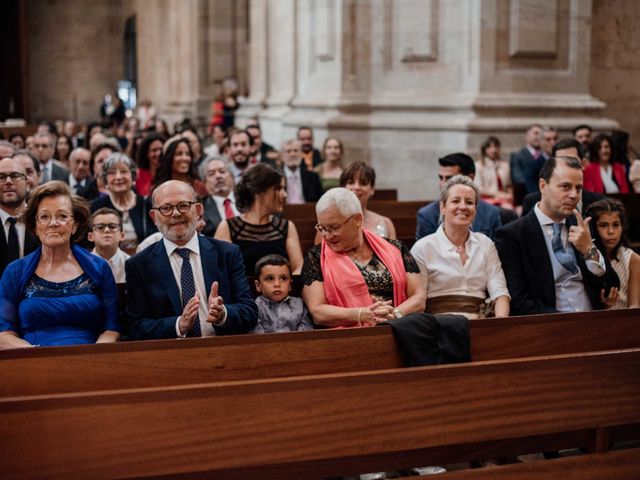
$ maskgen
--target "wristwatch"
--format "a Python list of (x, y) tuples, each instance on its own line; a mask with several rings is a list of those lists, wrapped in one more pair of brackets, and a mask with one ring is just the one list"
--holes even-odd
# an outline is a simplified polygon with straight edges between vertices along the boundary
[(402, 318), (403, 316), (403, 314), (399, 308), (394, 308), (393, 313), (394, 318), (397, 319)]
[(587, 254), (583, 254), (582, 256), (584, 260), (594, 260), (598, 258), (599, 252), (597, 248), (593, 243)]

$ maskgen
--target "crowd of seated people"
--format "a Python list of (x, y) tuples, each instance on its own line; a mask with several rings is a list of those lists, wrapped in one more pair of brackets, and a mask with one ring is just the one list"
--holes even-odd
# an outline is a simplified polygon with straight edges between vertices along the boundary
[[(314, 328), (364, 327), (413, 316), (451, 312), (473, 318), (640, 306), (640, 257), (628, 246), (624, 206), (604, 195), (634, 191), (638, 164), (623, 132), (596, 135), (585, 124), (576, 128), (572, 139), (559, 139), (556, 129), (538, 124), (526, 129), (526, 146), (504, 161), (499, 138), (490, 135), (482, 145), (478, 160), (460, 152), (439, 157), (440, 198), (417, 211), (417, 241), (411, 250), (397, 239), (395, 221), (367, 208), (376, 188), (376, 171), (365, 162), (345, 162), (343, 142), (329, 136), (320, 149), (314, 148), (312, 128), (300, 126), (296, 137), (283, 141), (280, 152), (265, 142), (257, 120), (244, 130), (217, 124), (209, 131), (215, 138), (200, 137), (195, 127), (183, 121), (172, 135), (165, 123), (153, 116), (142, 123), (126, 119), (118, 125), (93, 124), (79, 129), (72, 121), (40, 125), (33, 136), (12, 135), (9, 142), (0, 141), (0, 348), (118, 341), (122, 337), (133, 340), (306, 330)], [(316, 202), (316, 245), (304, 253), (295, 223), (283, 215), (285, 204)], [(293, 277), (301, 274), (302, 298), (290, 296)], [(126, 304), (120, 309), (117, 284), (126, 284)], [(254, 301), (251, 286), (259, 293)]]

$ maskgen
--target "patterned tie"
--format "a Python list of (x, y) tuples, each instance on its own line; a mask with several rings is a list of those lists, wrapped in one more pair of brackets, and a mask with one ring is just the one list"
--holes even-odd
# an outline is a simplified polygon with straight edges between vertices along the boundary
[(20, 257), (19, 243), (17, 231), (15, 224), (17, 219), (13, 217), (9, 217), (7, 221), (8, 221), (9, 225), (8, 236), (8, 241), (7, 243), (8, 247), (7, 256), (9, 262), (16, 260)]
[[(183, 308), (195, 294), (195, 284), (193, 272), (189, 259), (190, 250), (186, 248), (179, 248), (174, 251), (182, 258), (181, 276), (182, 302)], [(190, 337), (201, 337), (201, 330), (199, 320), (199, 316), (197, 315), (194, 321), (192, 329), (186, 334)]]
[(41, 184), (48, 183), (51, 179), (51, 173), (50, 169), (51, 167), (50, 162), (44, 166), (43, 170), (42, 180)]
[(235, 215), (232, 209), (231, 205), (231, 201), (228, 197), (223, 201), (225, 216), (225, 218), (228, 219), (235, 217)]
[(300, 204), (305, 202), (301, 201), (301, 197), (298, 183), (298, 176), (295, 172), (291, 177), (288, 183), (288, 192), (287, 203), (292, 204)]
[(574, 274), (578, 273), (578, 268), (573, 249), (569, 246), (567, 250), (563, 248), (561, 235), (564, 224), (558, 224), (554, 223), (553, 225), (552, 248), (555, 256), (559, 263), (570, 272)]

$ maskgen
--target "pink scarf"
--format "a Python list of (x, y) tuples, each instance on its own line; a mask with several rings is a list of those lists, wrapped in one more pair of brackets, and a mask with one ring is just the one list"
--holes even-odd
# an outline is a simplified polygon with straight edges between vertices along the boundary
[[(328, 304), (343, 307), (361, 307), (373, 305), (373, 300), (360, 271), (347, 254), (334, 252), (323, 239), (321, 247), (321, 267), (323, 275), (325, 296)], [(400, 250), (386, 240), (363, 229), (363, 233), (366, 241), (377, 256), (388, 269), (392, 277), (394, 289), (394, 306), (398, 306), (406, 300), (407, 285), (405, 268)]]

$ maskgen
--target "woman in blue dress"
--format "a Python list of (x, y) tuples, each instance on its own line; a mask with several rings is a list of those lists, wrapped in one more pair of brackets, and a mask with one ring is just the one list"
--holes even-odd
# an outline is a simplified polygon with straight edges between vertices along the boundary
[(83, 234), (88, 224), (90, 213), (86, 201), (72, 194), (68, 186), (61, 181), (52, 181), (38, 187), (33, 191), (22, 217), (27, 229), (37, 234), (42, 246), (32, 253), (8, 265), (0, 281), (0, 349), (28, 347), (38, 345), (63, 345), (116, 342), (120, 335), (120, 327), (117, 316), (117, 292), (114, 279), (107, 262), (73, 243)]

